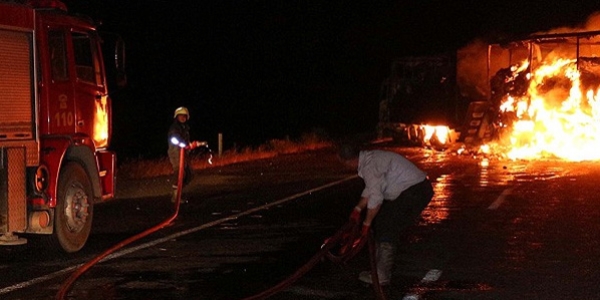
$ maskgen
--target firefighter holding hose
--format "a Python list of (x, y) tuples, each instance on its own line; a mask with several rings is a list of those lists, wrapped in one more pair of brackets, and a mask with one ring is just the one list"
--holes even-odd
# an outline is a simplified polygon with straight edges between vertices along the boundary
[[(389, 285), (391, 278), (395, 251), (402, 231), (415, 222), (433, 197), (433, 189), (426, 173), (400, 154), (394, 152), (381, 150), (361, 150), (353, 145), (344, 145), (340, 147), (339, 156), (347, 165), (358, 170), (358, 176), (363, 179), (365, 186), (360, 199), (350, 216), (351, 221), (358, 223), (364, 213), (364, 218), (362, 226), (362, 238), (366, 238), (371, 228), (376, 242), (376, 263), (377, 275), (380, 285)], [(371, 271), (360, 272), (359, 280), (372, 285)]]
[[(174, 171), (172, 183), (172, 187), (175, 195), (178, 187), (178, 176), (180, 164), (180, 149), (184, 148), (185, 150), (184, 175), (182, 186), (188, 185), (192, 178), (192, 171), (189, 156), (190, 150), (201, 146), (205, 146), (208, 144), (203, 141), (191, 141), (190, 136), (190, 127), (187, 121), (188, 121), (190, 117), (189, 110), (185, 107), (179, 107), (174, 112), (174, 120), (169, 129), (168, 134), (168, 155)], [(175, 201), (174, 196), (172, 200)]]

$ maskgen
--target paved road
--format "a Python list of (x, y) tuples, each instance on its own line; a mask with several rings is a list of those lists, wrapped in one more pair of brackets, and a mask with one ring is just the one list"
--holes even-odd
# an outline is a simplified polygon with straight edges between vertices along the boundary
[[(428, 172), (434, 183), (436, 195), (418, 223), (403, 235), (391, 286), (385, 289), (388, 299), (599, 299), (600, 295), (598, 267), (598, 224), (600, 219), (599, 186), (600, 163), (569, 163), (552, 161), (518, 162), (491, 160), (484, 166), (480, 157), (460, 156), (414, 148), (395, 149), (416, 162)], [(302, 265), (318, 250), (324, 239), (333, 234), (346, 220), (363, 184), (340, 164), (332, 153), (320, 151), (297, 155), (283, 156), (260, 161), (201, 171), (184, 195), (188, 200), (174, 224), (139, 241), (91, 269), (74, 284), (68, 299), (243, 299), (267, 289), (286, 278)], [(78, 264), (85, 262), (112, 245), (157, 224), (171, 214), (166, 178), (140, 182), (122, 182), (118, 200), (96, 207), (94, 232), (86, 248), (79, 253), (67, 256), (39, 255), (42, 250), (31, 247), (1, 249), (0, 267), (7, 275), (0, 280), (0, 299), (53, 299), (61, 284)], [(349, 263), (341, 266), (324, 260), (293, 285), (269, 299), (375, 299), (373, 291), (356, 280), (357, 273), (368, 268), (367, 252), (363, 251)]]

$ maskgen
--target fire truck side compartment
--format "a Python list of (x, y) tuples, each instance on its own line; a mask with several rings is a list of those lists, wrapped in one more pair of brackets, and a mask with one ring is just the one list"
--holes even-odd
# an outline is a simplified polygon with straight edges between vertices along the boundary
[(27, 226), (26, 188), (25, 183), (25, 148), (2, 148), (0, 152), (0, 233), (15, 232), (24, 232)]

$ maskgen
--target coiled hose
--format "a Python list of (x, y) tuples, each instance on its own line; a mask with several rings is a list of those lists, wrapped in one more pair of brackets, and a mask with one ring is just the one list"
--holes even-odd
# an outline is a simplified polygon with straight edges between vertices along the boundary
[(319, 262), (326, 258), (335, 263), (341, 264), (347, 262), (359, 252), (367, 242), (369, 245), (369, 251), (372, 281), (376, 299), (381, 300), (386, 300), (385, 295), (379, 283), (376, 266), (375, 242), (369, 230), (368, 236), (361, 236), (360, 230), (362, 226), (360, 223), (350, 221), (346, 224), (331, 237), (326, 240), (319, 251), (304, 265), (298, 269), (295, 273), (271, 288), (260, 293), (243, 299), (244, 300), (254, 300), (265, 299), (283, 290), (300, 278), (315, 266)]

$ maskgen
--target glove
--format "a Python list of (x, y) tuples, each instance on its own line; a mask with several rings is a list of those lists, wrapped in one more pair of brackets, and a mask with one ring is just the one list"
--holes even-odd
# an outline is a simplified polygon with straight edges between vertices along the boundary
[(368, 235), (370, 231), (370, 224), (367, 224), (363, 223), (360, 236), (354, 240), (353, 244), (353, 248), (357, 247), (360, 244), (368, 238)]
[(205, 146), (207, 145), (207, 142), (203, 141), (194, 141), (190, 143), (188, 147), (190, 148), (188, 149), (194, 149), (198, 147)]
[(350, 216), (350, 221), (356, 224), (357, 224), (360, 222), (361, 214), (361, 210), (359, 207), (355, 207), (352, 212)]
[(367, 236), (369, 234), (370, 230), (370, 224), (365, 224), (364, 222), (362, 227), (361, 234), (361, 238), (363, 238)]

